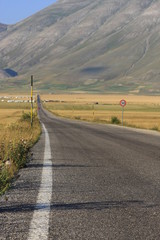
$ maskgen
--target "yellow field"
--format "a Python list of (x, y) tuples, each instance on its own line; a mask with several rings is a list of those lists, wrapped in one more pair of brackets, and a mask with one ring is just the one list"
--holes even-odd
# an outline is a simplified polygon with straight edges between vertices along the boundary
[[(30, 111), (30, 103), (28, 102), (23, 102), (25, 101), (29, 101), (30, 99), (30, 97), (26, 95), (19, 96), (15, 95), (0, 94), (0, 126), (5, 125), (5, 126), (11, 124), (11, 123), (15, 123), (21, 116), (23, 111), (28, 112)], [(7, 102), (9, 101), (16, 101), (14, 102)], [(23, 101), (21, 102), (15, 102), (17, 101)]]
[(11, 124), (17, 122), (15, 121), (19, 120), (22, 115), (23, 111), (28, 112), (30, 111), (29, 108), (27, 110), (28, 105), (27, 103), (26, 108), (20, 108), (18, 109), (16, 108), (17, 106), (16, 107), (17, 103), (16, 105), (12, 105), (13, 108), (9, 109), (10, 108), (0, 108), (0, 127), (5, 126), (7, 126)]
[(3, 125), (8, 125), (15, 122), (20, 118), (22, 114), (22, 110), (12, 109), (0, 109), (0, 123), (1, 127)]
[(50, 95), (41, 95), (41, 99), (44, 100), (45, 100), (64, 101), (74, 103), (91, 103), (98, 102), (102, 104), (104, 103), (109, 104), (119, 104), (119, 101), (122, 99), (126, 99), (127, 103), (142, 104), (160, 104), (160, 96), (145, 96), (127, 95), (109, 95), (91, 94), (65, 94), (61, 95), (57, 94), (52, 94)]
[(116, 116), (121, 120), (122, 116), (122, 108), (119, 104), (120, 100), (124, 98), (127, 102), (127, 106), (124, 109), (124, 125), (133, 127), (149, 129), (160, 130), (160, 96), (135, 96), (129, 95), (125, 96), (119, 95), (102, 95), (72, 94), (70, 95), (42, 95), (41, 98), (43, 101), (47, 101), (49, 100), (54, 102), (44, 102), (44, 105), (47, 108), (52, 112), (60, 116), (77, 119), (91, 121), (106, 123), (111, 123), (111, 117)]

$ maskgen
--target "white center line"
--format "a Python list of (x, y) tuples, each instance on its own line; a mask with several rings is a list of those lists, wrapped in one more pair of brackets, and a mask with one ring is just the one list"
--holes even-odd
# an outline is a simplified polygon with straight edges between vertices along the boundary
[(37, 200), (36, 206), (30, 226), (28, 240), (37, 240), (41, 239), (42, 240), (46, 240), (48, 239), (49, 229), (49, 221), (50, 209), (52, 193), (52, 169), (51, 152), (50, 141), (48, 132), (44, 124), (42, 124), (45, 134), (45, 145), (44, 160), (43, 164), (42, 177), (41, 184), (38, 195)]

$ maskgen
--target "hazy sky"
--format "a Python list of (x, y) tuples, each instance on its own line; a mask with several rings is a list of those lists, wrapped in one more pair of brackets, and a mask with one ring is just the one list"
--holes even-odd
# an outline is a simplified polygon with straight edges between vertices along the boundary
[(55, 0), (0, 0), (0, 23), (4, 23), (11, 24), (15, 23), (31, 15), (48, 6), (57, 1)]

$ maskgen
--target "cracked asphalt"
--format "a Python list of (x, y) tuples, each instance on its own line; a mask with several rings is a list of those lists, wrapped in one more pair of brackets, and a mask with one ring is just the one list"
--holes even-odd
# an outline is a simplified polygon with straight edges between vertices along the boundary
[[(50, 210), (48, 239), (59, 240), (99, 240), (103, 239), (108, 240), (160, 240), (160, 234), (160, 134), (155, 134), (151, 132), (113, 126), (88, 123), (77, 121), (68, 120), (56, 117), (41, 107), (39, 111), (40, 120), (43, 122), (49, 134), (51, 147), (53, 176), (53, 184), (51, 205)], [(45, 142), (44, 131), (39, 142), (32, 148), (33, 158), (24, 169), (20, 170), (18, 178), (12, 184), (12, 186), (6, 194), (8, 201), (6, 202), (4, 196), (0, 198), (0, 240), (9, 239), (28, 239), (30, 225), (36, 205), (36, 201), (40, 186), (41, 180)]]

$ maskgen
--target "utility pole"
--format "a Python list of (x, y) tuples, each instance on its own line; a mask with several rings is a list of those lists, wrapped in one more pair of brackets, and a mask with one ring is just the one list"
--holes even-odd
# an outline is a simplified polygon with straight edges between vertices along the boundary
[(33, 75), (31, 75), (31, 128), (33, 124)]

